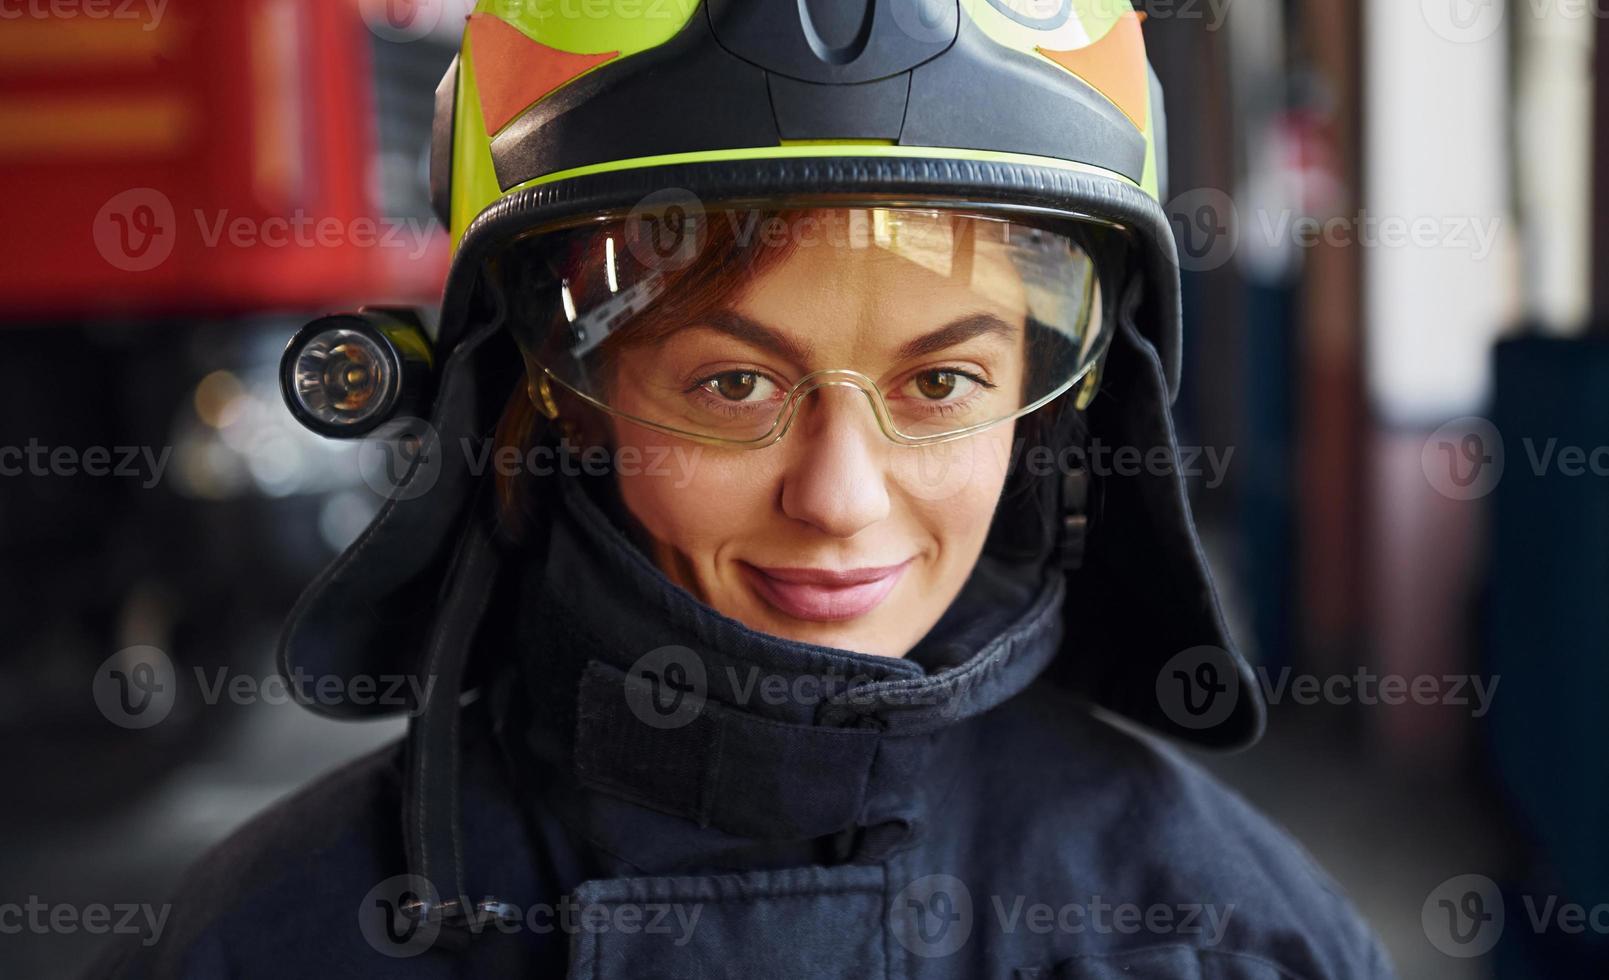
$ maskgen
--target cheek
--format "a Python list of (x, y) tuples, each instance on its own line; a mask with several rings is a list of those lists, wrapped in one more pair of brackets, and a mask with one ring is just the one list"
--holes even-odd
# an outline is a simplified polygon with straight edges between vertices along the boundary
[(1013, 428), (1007, 424), (965, 439), (921, 448), (899, 448), (893, 452), (889, 478), (924, 517), (924, 524), (951, 532), (951, 537), (976, 537), (981, 541), (996, 507), (1008, 474)]
[[(653, 537), (681, 552), (695, 557), (709, 552), (740, 529), (753, 524), (764, 517), (774, 496), (752, 462), (734, 459), (740, 453), (719, 450), (622, 422), (614, 424), (614, 439), (620, 455), (617, 478), (623, 500), (632, 514)], [(628, 452), (640, 458), (640, 465), (629, 467), (625, 465)]]

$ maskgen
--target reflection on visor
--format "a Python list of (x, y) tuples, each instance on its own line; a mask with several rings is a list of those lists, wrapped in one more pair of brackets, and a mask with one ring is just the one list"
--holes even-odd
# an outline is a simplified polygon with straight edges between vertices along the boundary
[(534, 376), (549, 379), (604, 410), (661, 430), (723, 444), (762, 446), (780, 438), (809, 394), (827, 388), (859, 389), (886, 436), (904, 444), (953, 439), (1023, 414), (1064, 392), (1091, 370), (1105, 349), (1107, 332), (1090, 236), (1113, 232), (1104, 226), (1052, 231), (997, 217), (942, 210), (855, 207), (782, 210), (736, 210), (640, 216), (544, 234), (516, 243), (499, 263), (517, 339)]

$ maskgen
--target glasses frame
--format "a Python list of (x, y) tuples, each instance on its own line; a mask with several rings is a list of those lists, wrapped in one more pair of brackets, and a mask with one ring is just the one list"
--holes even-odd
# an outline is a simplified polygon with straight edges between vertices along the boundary
[[(534, 382), (530, 391), (537, 409), (550, 420), (559, 418), (561, 412), (551, 390), (553, 385), (604, 413), (648, 429), (716, 448), (755, 450), (771, 447), (788, 434), (804, 397), (822, 387), (854, 387), (868, 398), (882, 435), (894, 444), (907, 447), (924, 447), (960, 440), (1033, 413), (1079, 385), (1078, 410), (1086, 408), (1096, 392), (1101, 368), (1112, 341), (1112, 331), (1103, 329), (1086, 363), (1076, 373), (1047, 394), (1005, 416), (954, 431), (918, 437), (899, 432), (876, 383), (868, 375), (851, 369), (822, 369), (804, 375), (789, 388), (783, 406), (769, 430), (754, 439), (740, 440), (686, 430), (640, 417), (611, 406), (572, 386), (526, 353), (527, 372)], [(1127, 239), (1130, 233), (1124, 225), (1101, 217), (1034, 206), (1018, 205), (991, 205), (936, 199), (890, 201), (885, 198), (861, 198), (850, 195), (814, 195), (766, 199), (761, 203), (725, 199), (710, 206), (709, 212), (762, 208), (768, 210), (819, 207), (936, 210), (967, 217), (1014, 221), (1058, 234), (1068, 224), (1092, 225), (1120, 233)], [(628, 219), (630, 211), (612, 211), (578, 221), (574, 219), (522, 233), (511, 244), (559, 231)], [(1099, 273), (1090, 279), (1090, 294), (1100, 289)], [(1102, 317), (1112, 314), (1102, 298)], [(1089, 310), (1093, 302), (1087, 296), (1084, 307)]]

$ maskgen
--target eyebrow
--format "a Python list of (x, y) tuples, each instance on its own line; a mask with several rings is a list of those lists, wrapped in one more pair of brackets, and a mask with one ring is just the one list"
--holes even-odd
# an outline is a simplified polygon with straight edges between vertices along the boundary
[[(965, 315), (943, 326), (906, 342), (898, 349), (896, 360), (906, 360), (938, 352), (983, 335), (1013, 336), (1018, 329), (995, 314), (983, 311)], [(812, 349), (779, 332), (733, 310), (721, 310), (711, 315), (701, 325), (787, 359), (797, 365), (804, 366), (810, 362)]]
[(801, 345), (789, 337), (733, 310), (724, 309), (711, 314), (701, 325), (733, 337), (750, 345), (782, 357), (801, 367), (809, 363), (812, 349)]
[(984, 312), (978, 312), (963, 316), (942, 327), (907, 342), (898, 350), (897, 360), (906, 360), (934, 353), (952, 347), (979, 336), (989, 335), (1010, 336), (1017, 332), (1013, 326), (995, 314)]

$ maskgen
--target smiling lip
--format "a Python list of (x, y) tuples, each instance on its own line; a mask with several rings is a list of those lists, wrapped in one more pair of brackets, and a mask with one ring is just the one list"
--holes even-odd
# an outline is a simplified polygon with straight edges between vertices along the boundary
[(896, 565), (839, 571), (815, 568), (760, 567), (744, 562), (740, 563), (754, 588), (773, 606), (780, 611), (796, 618), (817, 621), (836, 621), (849, 619), (865, 614), (882, 602), (891, 591), (911, 562), (907, 561)]

